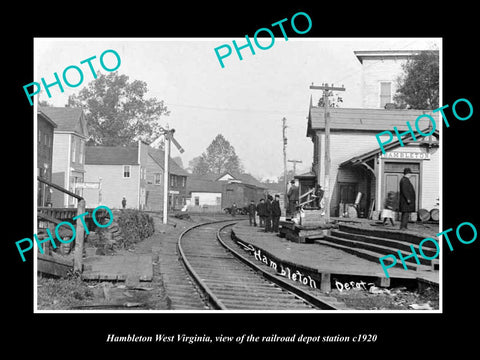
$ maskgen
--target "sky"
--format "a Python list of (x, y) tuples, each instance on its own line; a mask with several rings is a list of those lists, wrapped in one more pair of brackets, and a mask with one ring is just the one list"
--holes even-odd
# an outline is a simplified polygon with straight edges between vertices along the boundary
[[(105, 50), (114, 49), (122, 60), (117, 72), (128, 75), (130, 81), (141, 80), (147, 83), (147, 97), (164, 101), (171, 115), (160, 117), (160, 122), (175, 129), (175, 137), (186, 151), (181, 155), (172, 145), (172, 157), (181, 156), (184, 166), (193, 158), (203, 153), (219, 132), (233, 145), (246, 171), (259, 179), (275, 179), (283, 173), (282, 119), (286, 117), (287, 159), (303, 161), (297, 167), (297, 173), (309, 171), (312, 162), (313, 144), (306, 135), (308, 111), (311, 96), (315, 105), (322, 92), (309, 89), (309, 85), (326, 83), (345, 87), (346, 91), (339, 94), (343, 99), (342, 107), (361, 107), (360, 89), (362, 66), (353, 53), (359, 50), (422, 50), (440, 46), (440, 39), (413, 38), (291, 38), (276, 38), (271, 49), (261, 50), (254, 45), (255, 55), (247, 48), (240, 51), (244, 59), (240, 61), (233, 48), (232, 40), (236, 40), (240, 46), (246, 43), (245, 38), (124, 38), (37, 38), (34, 42), (34, 81), (39, 82), (42, 77), (48, 84), (54, 81), (54, 71), (60, 76), (67, 66), (76, 65), (82, 69), (84, 78), (80, 86), (73, 88), (65, 86), (62, 94), (57, 85), (50, 88), (51, 97), (42, 89), (37, 100), (45, 100), (54, 106), (65, 106), (69, 95), (76, 94), (94, 78), (87, 64), (79, 64), (82, 60), (96, 56), (92, 63), (95, 69), (108, 74), (100, 65), (99, 57)], [(221, 67), (213, 49), (225, 44), (232, 46), (232, 54), (224, 59), (225, 68)], [(110, 68), (117, 64), (112, 53), (104, 55), (105, 65)], [(259, 39), (261, 45), (267, 47), (271, 39)], [(73, 71), (69, 71), (70, 82), (76, 83)], [(288, 169), (292, 168), (292, 163), (288, 163)]]

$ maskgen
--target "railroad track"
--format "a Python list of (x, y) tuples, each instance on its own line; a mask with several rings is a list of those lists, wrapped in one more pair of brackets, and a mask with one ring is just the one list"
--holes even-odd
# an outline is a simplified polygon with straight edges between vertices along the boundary
[(188, 271), (209, 302), (209, 307), (222, 310), (310, 310), (321, 309), (336, 310), (335, 306), (290, 283), (275, 276), (255, 264), (239, 253), (229, 245), (227, 239), (230, 235), (230, 228), (235, 222), (225, 220), (196, 225), (185, 230), (179, 236), (177, 246), (180, 257)]

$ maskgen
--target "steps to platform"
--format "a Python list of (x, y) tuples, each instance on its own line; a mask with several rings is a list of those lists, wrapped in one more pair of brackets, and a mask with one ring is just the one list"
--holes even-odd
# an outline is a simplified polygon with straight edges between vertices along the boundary
[[(405, 260), (407, 268), (413, 270), (437, 270), (439, 265), (438, 258), (431, 260), (423, 258), (419, 250), (419, 244), (424, 238), (413, 234), (383, 230), (368, 230), (351, 226), (340, 225), (338, 230), (333, 230), (321, 240), (315, 240), (316, 243), (333, 247), (374, 262), (379, 262), (379, 258), (391, 254), (397, 257), (396, 267), (404, 268), (402, 262), (399, 258), (398, 250), (404, 258), (412, 254), (411, 245), (414, 248), (420, 262), (420, 266), (414, 257), (409, 258)], [(434, 256), (437, 252), (437, 248), (422, 245), (423, 254), (428, 257)], [(386, 264), (391, 264), (393, 261), (389, 258), (384, 260)]]

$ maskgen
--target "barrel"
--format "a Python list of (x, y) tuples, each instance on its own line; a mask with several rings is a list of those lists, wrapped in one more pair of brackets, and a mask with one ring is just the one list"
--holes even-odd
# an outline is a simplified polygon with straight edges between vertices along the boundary
[(418, 212), (418, 216), (420, 220), (424, 222), (430, 220), (431, 215), (429, 211), (425, 209), (419, 209)]
[(439, 220), (439, 209), (435, 208), (430, 211), (430, 215), (432, 220), (437, 221)]

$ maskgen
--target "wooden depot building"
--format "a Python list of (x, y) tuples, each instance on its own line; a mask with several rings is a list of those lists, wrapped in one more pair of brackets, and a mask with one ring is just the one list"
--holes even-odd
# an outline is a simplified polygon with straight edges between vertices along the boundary
[[(428, 112), (440, 124), (437, 114), (432, 114), (429, 110), (329, 108), (330, 124), (330, 153), (331, 163), (330, 170), (329, 203), (331, 216), (344, 216), (351, 205), (358, 201), (357, 216), (376, 218), (383, 207), (386, 194), (391, 191), (395, 192), (398, 198), (399, 184), (404, 168), (409, 167), (413, 173), (411, 181), (416, 191), (416, 211), (420, 209), (430, 210), (436, 207), (440, 192), (441, 170), (441, 152), (439, 146), (439, 137), (438, 126), (431, 136), (423, 137), (415, 131), (415, 122), (418, 116)], [(311, 138), (314, 148), (313, 160), (311, 172), (296, 176), (300, 185), (300, 194), (305, 193), (312, 186), (318, 183), (324, 189), (325, 128), (324, 107), (315, 107), (310, 104), (307, 129), (307, 136)], [(393, 140), (385, 146), (385, 154), (383, 154), (375, 135), (386, 130), (392, 131)], [(428, 119), (424, 117), (418, 122), (418, 128), (425, 134), (429, 133), (432, 125)], [(412, 135), (408, 132), (407, 121), (411, 124), (417, 141), (413, 140)], [(403, 135), (401, 139), (403, 146), (395, 134), (394, 127)], [(416, 221), (416, 212), (411, 219)]]

